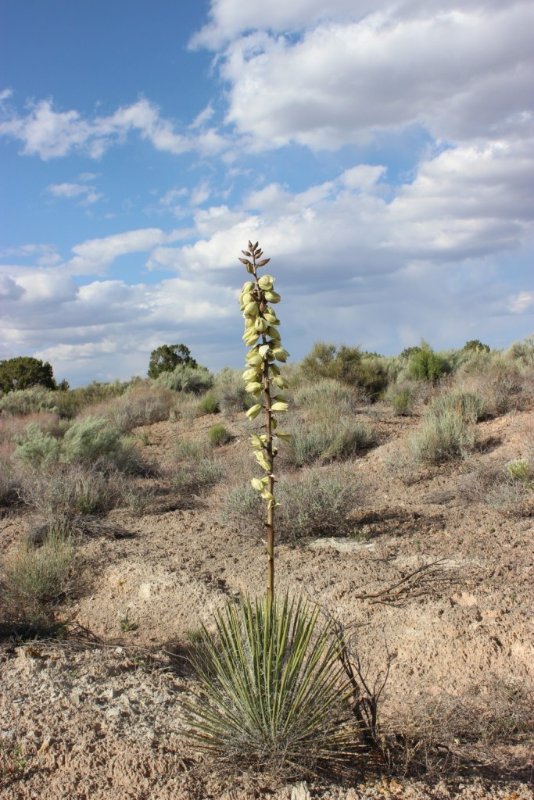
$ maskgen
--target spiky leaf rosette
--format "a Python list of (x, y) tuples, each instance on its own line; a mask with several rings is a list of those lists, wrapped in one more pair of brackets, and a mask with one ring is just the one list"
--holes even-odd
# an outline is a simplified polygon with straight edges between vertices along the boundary
[(243, 767), (274, 767), (290, 771), (306, 769), (312, 771), (344, 762), (355, 752), (357, 737), (351, 724), (347, 699), (349, 691), (338, 657), (338, 649), (331, 632), (329, 623), (319, 620), (318, 609), (300, 600), (291, 602), (286, 595), (283, 601), (265, 599), (231, 604), (216, 614), (214, 635), (203, 628), (192, 660), (201, 686), (196, 702), (186, 705), (186, 715), (192, 737), (200, 748), (219, 758)]

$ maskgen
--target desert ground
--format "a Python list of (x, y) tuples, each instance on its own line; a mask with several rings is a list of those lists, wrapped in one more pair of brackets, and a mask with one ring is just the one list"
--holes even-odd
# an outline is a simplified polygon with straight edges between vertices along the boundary
[[(318, 530), (295, 541), (282, 529), (276, 549), (276, 591), (303, 594), (344, 625), (370, 686), (383, 686), (379, 719), (383, 737), (394, 745), (390, 763), (384, 755), (362, 752), (349, 774), (285, 777), (274, 772), (226, 771), (194, 750), (183, 727), (182, 699), (189, 696), (195, 679), (187, 656), (200, 624), (211, 628), (213, 613), (241, 595), (264, 592), (266, 563), (262, 526), (233, 515), (227, 497), (254, 474), (248, 441), (251, 425), (240, 410), (204, 414), (191, 399), (161, 420), (133, 427), (129, 433), (151, 470), (128, 480), (130, 501), (99, 514), (76, 517), (76, 569), (65, 592), (53, 604), (53, 618), (61, 627), (32, 636), (6, 613), (0, 649), (0, 797), (11, 800), (159, 800), (269, 798), (276, 800), (387, 798), (495, 798), (521, 800), (531, 797), (534, 654), (532, 632), (534, 495), (526, 490), (519, 497), (490, 482), (511, 461), (534, 459), (534, 406), (532, 394), (524, 392), (520, 403), (503, 413), (489, 415), (476, 423), (476, 445), (460, 458), (414, 465), (401, 456), (424, 414), (427, 397), (409, 414), (396, 414), (386, 401), (353, 403), (352, 418), (374, 430), (374, 443), (348, 459), (331, 458), (298, 468), (282, 452), (278, 470), (296, 482), (307, 473), (339, 476), (355, 489), (341, 530)], [(36, 506), (19, 500), (4, 503), (0, 520), (0, 548), (6, 558), (35, 537), (43, 518)], [(186, 443), (205, 443), (214, 424), (224, 423), (228, 439), (208, 452), (219, 471), (214, 481), (187, 481), (207, 451)], [(308, 412), (303, 407), (298, 421), (305, 425)]]

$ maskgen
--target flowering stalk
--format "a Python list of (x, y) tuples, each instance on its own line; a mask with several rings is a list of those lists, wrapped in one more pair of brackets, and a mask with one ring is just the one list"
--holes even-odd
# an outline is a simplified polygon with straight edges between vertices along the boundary
[(268, 264), (270, 259), (262, 258), (263, 254), (257, 243), (253, 244), (249, 241), (247, 250), (242, 251), (244, 258), (239, 258), (252, 278), (243, 285), (240, 296), (240, 305), (245, 321), (244, 341), (250, 348), (246, 357), (247, 367), (243, 374), (246, 391), (255, 397), (256, 402), (246, 413), (250, 420), (255, 420), (263, 411), (265, 415), (264, 432), (250, 437), (256, 460), (264, 473), (261, 478), (252, 478), (251, 484), (266, 503), (266, 545), (268, 560), (268, 571), (267, 590), (268, 599), (272, 601), (274, 592), (274, 510), (276, 506), (274, 487), (276, 480), (274, 473), (274, 460), (278, 450), (274, 439), (287, 440), (290, 435), (277, 430), (278, 421), (275, 415), (287, 411), (288, 404), (280, 393), (287, 385), (276, 362), (285, 362), (289, 354), (283, 349), (278, 328), (280, 322), (271, 306), (280, 302), (280, 295), (274, 291), (274, 278), (270, 275), (258, 276), (258, 270)]

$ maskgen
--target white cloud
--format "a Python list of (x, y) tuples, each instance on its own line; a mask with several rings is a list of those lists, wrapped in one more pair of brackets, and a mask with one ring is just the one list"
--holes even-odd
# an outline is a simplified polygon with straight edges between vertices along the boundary
[(215, 295), (209, 282), (175, 277), (153, 285), (140, 283), (131, 286), (120, 280), (95, 281), (78, 287), (59, 271), (53, 273), (30, 269), (23, 276), (11, 277), (0, 275), (1, 296), (3, 304), (3, 334), (0, 346), (0, 359), (24, 350), (51, 361), (57, 376), (67, 375), (75, 381), (87, 381), (95, 377), (111, 379), (146, 373), (149, 352), (163, 342), (183, 341), (192, 347), (197, 357), (205, 350), (205, 340), (222, 340), (229, 324), (239, 321), (235, 316), (235, 291), (219, 288)]
[(95, 275), (105, 271), (114, 260), (121, 256), (138, 252), (148, 251), (169, 239), (169, 235), (157, 228), (146, 228), (144, 229), (132, 230), (102, 238), (89, 240), (77, 245), (72, 248), (74, 256), (66, 265), (69, 272), (78, 274)]
[(65, 183), (52, 184), (47, 187), (47, 191), (55, 197), (60, 198), (79, 199), (82, 205), (91, 205), (99, 201), (103, 196), (101, 193), (97, 192), (94, 186), (87, 185), (86, 183), (77, 183), (63, 182)]
[(38, 266), (52, 266), (60, 262), (61, 258), (55, 246), (47, 243), (29, 243), (23, 245), (4, 248), (0, 253), (0, 258), (9, 258), (14, 257), (18, 259), (26, 259), (31, 258)]
[(214, 207), (200, 210), (195, 217), (198, 242), (178, 248), (166, 247), (156, 249), (151, 256), (151, 263), (198, 272), (205, 270), (223, 271), (233, 265), (233, 255), (249, 237), (255, 237), (268, 244), (271, 255), (284, 259), (286, 278), (298, 281), (304, 268), (333, 282), (364, 274), (397, 271), (405, 264), (419, 260), (461, 262), (468, 258), (493, 256), (522, 246), (533, 232), (534, 184), (534, 148), (531, 142), (513, 146), (507, 143), (491, 142), (454, 147), (422, 162), (413, 182), (397, 188), (382, 182), (385, 172), (381, 166), (359, 165), (342, 173), (338, 179), (313, 186), (296, 194), (277, 184), (271, 184), (248, 195), (240, 208)]
[(359, 0), (357, 12), (354, 0), (293, 0), (289, 2), (285, 0), (250, 0), (245, 4), (238, 0), (212, 0), (210, 10), (210, 22), (197, 34), (193, 37), (192, 45), (218, 48), (227, 41), (248, 30), (267, 29), (277, 31), (296, 30), (310, 26), (322, 19), (334, 19), (347, 16), (358, 16), (366, 14), (376, 6), (376, 2), (372, 0)]
[(534, 291), (522, 291), (509, 298), (509, 309), (515, 314), (534, 313)]
[(24, 292), (24, 287), (16, 282), (13, 278), (8, 275), (0, 275), (0, 299), (5, 300), (18, 300)]
[(221, 152), (228, 147), (226, 139), (215, 131), (205, 128), (184, 134), (177, 132), (172, 122), (162, 116), (158, 107), (144, 97), (135, 103), (118, 108), (115, 112), (107, 116), (97, 116), (85, 119), (77, 110), (56, 111), (51, 100), (43, 100), (33, 105), (26, 115), (21, 116), (11, 111), (0, 124), (0, 134), (21, 141), (24, 155), (36, 155), (45, 160), (65, 156), (73, 152), (80, 152), (98, 160), (113, 145), (122, 143), (130, 132), (137, 132), (141, 138), (150, 142), (155, 149), (177, 155), (192, 151), (210, 155)]
[(211, 194), (211, 189), (208, 181), (203, 180), (192, 190), (190, 200), (192, 206), (198, 206), (204, 204), (209, 198)]
[[(439, 14), (432, 5), (402, 4), (403, 15), (393, 4), (379, 3), (374, 14), (351, 20), (349, 12), (343, 21), (321, 23), (296, 39), (259, 32), (233, 40), (228, 47), (222, 73), (230, 86), (228, 120), (260, 150), (295, 142), (317, 149), (336, 149), (345, 144), (365, 142), (374, 132), (423, 125), (437, 137), (461, 139), (484, 136), (523, 135), (534, 128), (532, 93), (534, 8), (533, 3), (518, 2), (491, 9), (478, 2), (456, 8), (444, 5)], [(320, 5), (309, 0), (308, 6)]]

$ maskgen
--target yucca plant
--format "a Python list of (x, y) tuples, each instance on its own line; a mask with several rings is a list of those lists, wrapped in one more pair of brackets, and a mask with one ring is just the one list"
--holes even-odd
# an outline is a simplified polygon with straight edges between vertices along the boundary
[(289, 439), (289, 434), (278, 431), (278, 421), (275, 414), (287, 411), (288, 405), (280, 391), (288, 387), (277, 363), (284, 363), (289, 355), (282, 345), (278, 327), (280, 323), (271, 305), (279, 303), (282, 297), (274, 290), (275, 279), (269, 274), (258, 277), (258, 270), (270, 262), (270, 258), (263, 258), (263, 253), (257, 242), (253, 244), (249, 241), (247, 250), (242, 251), (244, 258), (239, 259), (253, 279), (243, 285), (240, 296), (240, 305), (245, 321), (245, 330), (243, 339), (250, 349), (246, 357), (247, 367), (243, 374), (246, 392), (254, 396), (255, 402), (246, 412), (249, 419), (253, 420), (263, 412), (265, 416), (264, 433), (251, 435), (251, 442), (256, 459), (265, 474), (260, 478), (252, 478), (251, 484), (266, 502), (266, 540), (268, 563), (267, 594), (271, 601), (274, 595), (274, 511), (276, 504), (274, 493), (275, 478), (274, 471), (274, 461), (277, 451), (275, 438), (283, 441)]
[(274, 531), (275, 487), (274, 460), (277, 452), (276, 439), (283, 440), (289, 436), (278, 431), (276, 414), (287, 410), (287, 403), (280, 392), (286, 385), (276, 362), (284, 363), (288, 355), (281, 345), (278, 320), (270, 304), (279, 302), (280, 297), (274, 290), (274, 278), (268, 274), (258, 278), (257, 270), (268, 263), (257, 244), (249, 242), (241, 260), (253, 279), (243, 285), (240, 300), (245, 322), (244, 342), (250, 347), (244, 374), (245, 390), (256, 400), (246, 413), (251, 421), (264, 414), (262, 432), (250, 436), (256, 459), (264, 474), (251, 480), (252, 486), (266, 503), (266, 516), (268, 568), (266, 596), (259, 600), (241, 599), (216, 614), (214, 633), (202, 627), (192, 658), (199, 684), (196, 702), (187, 704), (186, 713), (190, 734), (198, 747), (234, 766), (273, 767), (278, 771), (316, 770), (327, 763), (331, 768), (354, 752), (357, 737), (350, 723), (347, 682), (339, 658), (339, 645), (331, 634), (330, 623), (319, 621), (319, 609), (300, 600), (278, 600), (274, 594)]
[(199, 747), (220, 759), (246, 767), (274, 767), (285, 772), (308, 770), (314, 772), (327, 765), (331, 768), (344, 762), (354, 754), (356, 740), (348, 706), (349, 688), (338, 657), (338, 648), (327, 621), (319, 622), (319, 610), (300, 600), (290, 601), (287, 596), (281, 601), (267, 597), (253, 601), (246, 598), (237, 604), (230, 604), (215, 616), (215, 636), (203, 628), (198, 634), (193, 660), (200, 686), (196, 702), (187, 705), (186, 714), (193, 738)]

